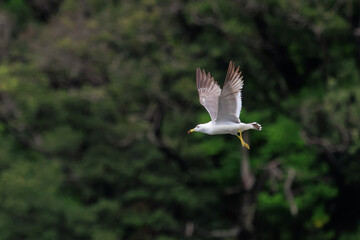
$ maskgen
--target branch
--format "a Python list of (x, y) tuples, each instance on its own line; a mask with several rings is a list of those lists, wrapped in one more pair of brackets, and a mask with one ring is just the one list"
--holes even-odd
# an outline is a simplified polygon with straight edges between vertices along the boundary
[[(255, 179), (253, 174), (250, 168), (249, 159), (249, 153), (247, 149), (246, 148), (242, 148), (241, 168), (241, 179), (243, 186), (245, 190), (251, 190), (255, 182)], [(249, 142), (249, 138), (247, 132), (246, 132), (244, 133), (243, 134), (244, 140), (245, 142)]]
[(297, 215), (298, 211), (298, 209), (296, 203), (295, 203), (293, 194), (291, 190), (291, 187), (293, 182), (296, 175), (296, 171), (293, 169), (288, 169), (287, 173), (287, 177), (285, 181), (284, 188), (285, 195), (288, 202), (290, 206), (290, 211), (293, 216)]
[(11, 39), (12, 28), (12, 24), (9, 17), (2, 12), (0, 15), (0, 59), (6, 56), (8, 51), (8, 47)]
[(189, 238), (190, 237), (193, 235), (194, 231), (194, 227), (195, 227), (193, 222), (187, 222), (185, 226), (185, 237)]
[(233, 228), (226, 230), (214, 230), (209, 233), (209, 237), (216, 238), (227, 238), (236, 237), (240, 231), (240, 228), (238, 227), (233, 227)]
[(334, 127), (337, 128), (342, 139), (342, 143), (340, 144), (332, 144), (328, 139), (311, 136), (308, 135), (305, 130), (302, 130), (301, 133), (302, 138), (310, 145), (316, 145), (321, 147), (328, 153), (341, 152), (345, 151), (348, 147), (350, 142), (350, 138), (348, 133), (345, 129), (338, 126)]
[(164, 110), (164, 106), (163, 106), (161, 101), (158, 101), (154, 108), (150, 110), (147, 114), (149, 118), (148, 120), (149, 120), (152, 126), (149, 130), (148, 134), (148, 138), (152, 143), (156, 145), (161, 152), (166, 155), (166, 159), (174, 160), (178, 165), (180, 169), (184, 172), (188, 172), (189, 167), (188, 166), (184, 160), (179, 157), (177, 153), (172, 150), (171, 148), (166, 145), (163, 139), (162, 134), (162, 128), (161, 130), (163, 120)]

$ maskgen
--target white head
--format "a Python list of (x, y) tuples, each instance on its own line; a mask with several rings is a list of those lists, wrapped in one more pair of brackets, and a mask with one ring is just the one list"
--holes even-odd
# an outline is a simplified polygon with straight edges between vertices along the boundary
[(198, 132), (207, 133), (208, 129), (208, 125), (207, 123), (205, 124), (199, 124), (194, 128), (188, 131), (188, 134), (194, 132)]

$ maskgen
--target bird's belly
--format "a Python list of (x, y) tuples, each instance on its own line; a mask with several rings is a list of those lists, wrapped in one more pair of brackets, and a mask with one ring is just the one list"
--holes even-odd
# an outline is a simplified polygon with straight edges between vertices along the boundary
[(225, 134), (231, 134), (235, 135), (237, 132), (237, 131), (239, 128), (238, 124), (235, 124), (231, 125), (214, 125), (212, 129), (209, 133), (210, 135)]

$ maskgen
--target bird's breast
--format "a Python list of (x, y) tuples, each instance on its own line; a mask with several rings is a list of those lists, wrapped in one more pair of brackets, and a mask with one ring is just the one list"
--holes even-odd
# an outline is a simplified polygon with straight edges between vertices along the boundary
[(238, 124), (234, 124), (236, 123), (232, 124), (216, 124), (212, 125), (208, 134), (212, 135), (223, 134), (236, 134), (239, 128)]

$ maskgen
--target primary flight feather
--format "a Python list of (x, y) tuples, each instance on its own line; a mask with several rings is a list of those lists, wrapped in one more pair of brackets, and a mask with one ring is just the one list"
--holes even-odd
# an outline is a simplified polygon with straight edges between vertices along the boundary
[(199, 101), (206, 109), (211, 117), (211, 121), (207, 123), (198, 125), (193, 129), (189, 130), (188, 133), (195, 132), (202, 132), (210, 135), (221, 134), (230, 134), (235, 135), (240, 139), (242, 146), (249, 149), (249, 145), (245, 143), (242, 137), (242, 132), (251, 129), (260, 130), (262, 129), (261, 125), (255, 122), (251, 123), (241, 123), (239, 117), (242, 106), (241, 92), (243, 85), (243, 78), (239, 69), (239, 67), (235, 68), (235, 64), (231, 61), (230, 61), (223, 88), (222, 90), (214, 79), (210, 74), (199, 68), (196, 71), (196, 83), (199, 95)]

